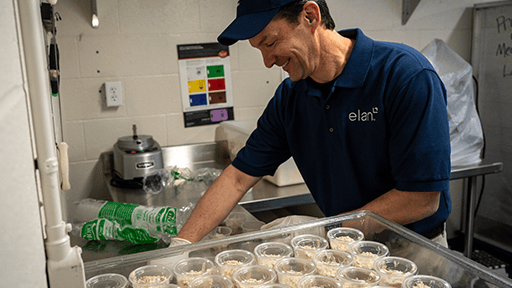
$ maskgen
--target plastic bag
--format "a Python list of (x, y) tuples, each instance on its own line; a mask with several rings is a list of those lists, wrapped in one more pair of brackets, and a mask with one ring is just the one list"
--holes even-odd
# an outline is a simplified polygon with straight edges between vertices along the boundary
[(174, 189), (176, 194), (189, 191), (205, 191), (216, 179), (220, 175), (222, 171), (221, 169), (209, 168), (203, 168), (193, 172), (187, 168), (182, 168), (175, 166), (157, 170), (143, 178), (143, 190), (152, 194), (157, 194), (167, 188)]
[(449, 120), (450, 139), (451, 147), (451, 165), (454, 166), (477, 164), (481, 162), (481, 153), (484, 144), (482, 127), (480, 121), (475, 105), (472, 77), (472, 68), (470, 64), (448, 47), (444, 41), (439, 39), (434, 39), (421, 51), (425, 57), (429, 60), (439, 75), (445, 86), (447, 91), (447, 108)]
[[(298, 215), (291, 215), (285, 217), (279, 218), (262, 226), (261, 226), (260, 230), (271, 229), (285, 227), (290, 225), (312, 221), (318, 219), (318, 218), (310, 216)], [(276, 241), (288, 243), (296, 236), (304, 234), (311, 234), (320, 236), (325, 238), (325, 229), (322, 225), (321, 227), (313, 227), (309, 229), (305, 229), (297, 231), (288, 235), (284, 235), (285, 237)]]

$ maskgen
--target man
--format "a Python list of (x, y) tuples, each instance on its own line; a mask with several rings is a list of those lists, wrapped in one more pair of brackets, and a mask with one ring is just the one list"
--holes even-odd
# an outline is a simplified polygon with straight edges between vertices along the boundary
[(428, 61), (416, 50), (401, 44), (373, 41), (357, 29), (337, 32), (324, 0), (309, 1), (289, 0), (241, 0), (237, 9), (237, 17), (218, 38), (221, 44), (230, 45), (239, 40), (248, 39), (251, 45), (260, 50), (266, 67), (280, 66), (291, 76), (281, 83), (258, 122), (258, 126), (236, 158), (204, 195), (177, 237), (193, 242), (198, 241), (225, 218), (247, 191), (265, 175), (273, 174), (280, 164), (292, 156), (316, 202), (326, 217), (359, 210), (369, 210), (431, 238), (442, 235), (444, 224), (450, 212), (448, 185), (450, 170), (450, 144), (446, 106), (446, 92), (440, 79)]

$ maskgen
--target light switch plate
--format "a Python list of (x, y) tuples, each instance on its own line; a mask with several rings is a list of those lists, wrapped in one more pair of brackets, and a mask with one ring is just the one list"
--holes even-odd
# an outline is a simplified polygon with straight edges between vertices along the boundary
[(108, 107), (112, 107), (119, 106), (123, 105), (123, 100), (122, 83), (119, 81), (115, 82), (105, 82), (105, 90), (106, 104)]

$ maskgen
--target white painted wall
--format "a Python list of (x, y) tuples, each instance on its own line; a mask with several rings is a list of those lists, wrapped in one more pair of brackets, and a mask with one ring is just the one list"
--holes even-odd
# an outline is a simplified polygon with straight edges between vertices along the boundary
[(46, 278), (46, 263), (39, 209), (38, 193), (36, 187), (33, 147), (29, 122), (28, 99), (21, 55), (24, 49), (20, 45), (17, 30), (17, 11), (15, 7), (16, 0), (0, 0), (1, 5), (0, 14), (0, 39), (2, 39), (0, 58), (1, 67), (0, 76), (0, 155), (1, 162), (0, 171), (0, 220), (0, 280), (0, 287), (47, 287)]
[[(119, 136), (131, 135), (131, 124), (137, 124), (139, 133), (151, 134), (162, 146), (214, 141), (216, 125), (188, 128), (184, 128), (183, 121), (176, 50), (176, 45), (199, 42), (214, 42), (219, 34), (235, 16), (236, 0), (98, 0), (100, 27), (94, 30), (90, 24), (90, 1), (72, 0), (59, 0), (55, 8), (63, 18), (57, 23), (59, 48), (61, 53), (61, 93), (64, 139), (70, 146), (70, 164), (72, 190), (64, 197), (68, 203), (87, 197), (108, 198), (108, 193), (101, 177), (98, 159), (101, 153), (110, 149)], [(493, 1), (471, 0), (425, 0), (421, 1), (406, 25), (401, 26), (402, 0), (327, 0), (338, 29), (359, 27), (368, 35), (378, 40), (401, 42), (420, 50), (436, 37), (442, 39), (456, 52), (469, 62), (470, 58), (472, 14), (472, 4)], [(242, 41), (230, 47), (234, 96), (235, 119), (242, 120), (258, 118), (282, 78), (279, 69), (265, 69), (258, 50), (251, 48), (247, 41)], [(122, 81), (126, 104), (118, 108), (107, 108), (102, 99), (102, 84), (108, 81)], [(453, 183), (455, 224), (458, 228), (459, 215), (460, 183)], [(67, 215), (72, 219), (72, 212)]]

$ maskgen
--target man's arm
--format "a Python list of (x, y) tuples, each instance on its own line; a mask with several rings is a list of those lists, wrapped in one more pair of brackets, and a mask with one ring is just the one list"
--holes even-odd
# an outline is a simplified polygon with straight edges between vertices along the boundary
[(358, 209), (353, 211), (367, 210), (371, 211), (387, 219), (402, 225), (413, 223), (432, 215), (438, 210), (441, 192), (406, 192), (393, 189)]
[(242, 172), (230, 164), (221, 174), (201, 198), (188, 219), (178, 234), (177, 237), (193, 242), (199, 241), (208, 233), (217, 226), (227, 217), (230, 212), (237, 204), (247, 191), (259, 181), (262, 177), (253, 177)]

